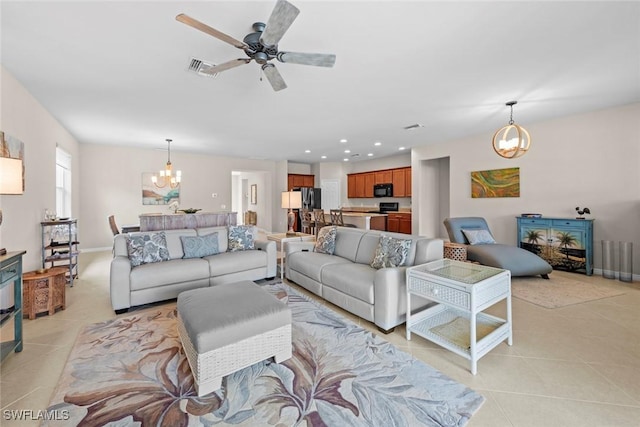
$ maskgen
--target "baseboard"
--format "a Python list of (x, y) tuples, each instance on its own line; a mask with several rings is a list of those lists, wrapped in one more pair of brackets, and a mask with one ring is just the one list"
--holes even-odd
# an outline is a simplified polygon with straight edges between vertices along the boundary
[(100, 247), (96, 248), (83, 248), (78, 252), (83, 253), (96, 252), (109, 251), (113, 249), (112, 247)]
[[(598, 268), (594, 268), (594, 275), (602, 275), (602, 269)], [(636, 274), (632, 274), (632, 279), (635, 283), (635, 281), (640, 281), (640, 275)], [(615, 280), (615, 279), (619, 280), (620, 275), (618, 271), (614, 271), (614, 279), (609, 279), (611, 280)]]

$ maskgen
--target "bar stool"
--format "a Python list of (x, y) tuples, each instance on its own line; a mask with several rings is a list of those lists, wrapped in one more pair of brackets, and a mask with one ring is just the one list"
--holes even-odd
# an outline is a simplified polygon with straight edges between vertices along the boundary
[(313, 220), (311, 212), (307, 209), (302, 209), (300, 213), (301, 219), (301, 229), (302, 233), (309, 234), (315, 234), (315, 224)]
[(356, 226), (352, 224), (345, 224), (343, 218), (342, 209), (330, 209), (330, 214), (331, 224), (334, 225), (338, 226), (351, 227), (355, 228)]
[(313, 215), (315, 223), (315, 234), (317, 239), (319, 231), (322, 227), (324, 227), (331, 224), (327, 222), (325, 217), (325, 213), (323, 209), (314, 209), (313, 211)]

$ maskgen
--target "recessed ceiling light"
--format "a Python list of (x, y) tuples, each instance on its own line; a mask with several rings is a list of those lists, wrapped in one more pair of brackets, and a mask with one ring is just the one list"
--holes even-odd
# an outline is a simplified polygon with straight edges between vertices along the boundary
[(325, 159), (328, 157), (326, 155), (322, 155), (321, 158), (321, 159)]
[(372, 155), (373, 157), (373, 153), (368, 153), (367, 156), (371, 157)]
[(347, 154), (351, 152), (348, 148), (347, 150), (344, 151), (344, 153), (348, 153)]
[(378, 142), (373, 143), (375, 144), (373, 145), (378, 146), (382, 145), (382, 143), (378, 141)]
[(405, 150), (405, 147), (399, 147), (398, 150), (403, 151), (401, 150)]
[(311, 151), (307, 149), (306, 151), (305, 149), (305, 153), (310, 153)]
[(344, 158), (343, 161), (347, 162), (350, 160), (348, 158)]
[(348, 142), (347, 139), (342, 139), (341, 138), (340, 143), (347, 143)]

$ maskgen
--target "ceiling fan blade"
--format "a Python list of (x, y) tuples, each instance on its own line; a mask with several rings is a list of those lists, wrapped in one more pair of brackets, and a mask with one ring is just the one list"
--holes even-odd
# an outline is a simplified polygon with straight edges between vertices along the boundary
[(279, 72), (275, 66), (275, 65), (269, 63), (263, 65), (262, 69), (264, 73), (271, 85), (274, 91), (284, 90), (287, 86)]
[(249, 63), (252, 59), (249, 58), (243, 59), (237, 59), (231, 60), (221, 64), (216, 65), (207, 69), (202, 68), (201, 72), (208, 74), (214, 74), (233, 68)]
[(326, 67), (333, 67), (336, 59), (336, 55), (332, 54), (303, 53), (292, 52), (279, 52), (277, 58), (280, 62), (287, 63), (292, 63), (296, 64), (317, 66)]
[(276, 46), (284, 34), (296, 18), (299, 13), (299, 9), (298, 9), (290, 3), (285, 0), (278, 0), (270, 16), (265, 29), (262, 34), (260, 40), (265, 46)]
[(220, 40), (230, 44), (240, 49), (244, 49), (249, 47), (247, 44), (234, 38), (211, 27), (199, 21), (184, 14), (180, 14), (176, 16), (176, 20), (208, 34)]

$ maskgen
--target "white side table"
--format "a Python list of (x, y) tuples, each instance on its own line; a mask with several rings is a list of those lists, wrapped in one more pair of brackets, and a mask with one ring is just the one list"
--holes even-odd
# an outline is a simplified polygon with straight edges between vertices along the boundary
[(285, 233), (279, 233), (267, 235), (267, 239), (270, 240), (275, 241), (277, 246), (279, 262), (280, 266), (281, 280), (283, 280), (284, 276), (284, 261), (283, 244), (287, 242), (294, 241), (315, 241), (315, 235), (297, 232), (294, 237)]
[[(507, 340), (508, 345), (512, 345), (512, 319), (510, 271), (447, 259), (443, 259), (407, 269), (407, 307), (406, 328), (407, 340), (411, 340), (411, 334), (414, 333), (443, 347), (471, 361), (471, 373), (475, 375), (477, 371), (477, 361), (503, 341)], [(411, 298), (412, 294), (439, 303), (432, 307), (415, 314), (411, 314)], [(506, 320), (481, 312), (505, 298), (507, 306)]]

